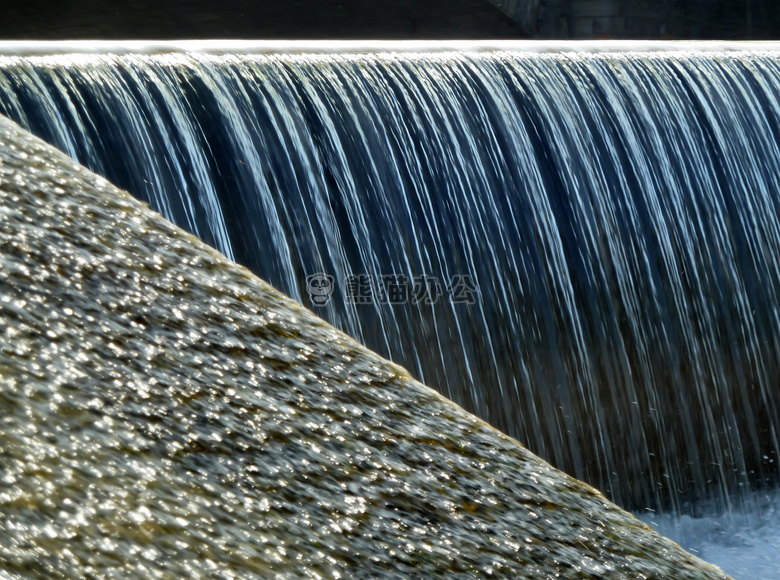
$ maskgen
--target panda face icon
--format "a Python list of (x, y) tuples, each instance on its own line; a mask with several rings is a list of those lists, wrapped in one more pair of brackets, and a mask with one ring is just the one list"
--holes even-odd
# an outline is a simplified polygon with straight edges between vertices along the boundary
[(334, 288), (334, 280), (333, 276), (322, 273), (317, 273), (307, 277), (307, 290), (313, 304), (319, 307), (323, 307), (328, 304), (331, 299)]

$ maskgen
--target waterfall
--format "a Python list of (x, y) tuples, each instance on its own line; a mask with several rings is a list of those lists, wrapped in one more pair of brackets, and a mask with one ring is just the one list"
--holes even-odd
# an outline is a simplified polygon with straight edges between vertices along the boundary
[[(558, 467), (599, 487), (624, 506), (690, 509), (704, 499), (726, 504), (741, 492), (777, 482), (780, 345), (780, 49), (773, 45), (693, 49), (556, 50), (531, 44), (522, 49), (500, 45), (491, 50), (455, 46), (443, 51), (419, 44), (404, 50), (331, 49), (263, 50), (128, 50), (49, 53), (0, 49), (0, 111), (139, 198), (381, 354), (408, 368), (415, 376), (519, 440)], [(408, 291), (398, 305), (375, 296), (358, 305), (348, 283), (357, 276), (404, 281)], [(307, 276), (317, 273), (333, 276), (333, 299), (321, 308), (307, 294)], [(417, 294), (414, 280), (432, 284), (429, 300)], [(474, 300), (457, 300), (459, 282)]]

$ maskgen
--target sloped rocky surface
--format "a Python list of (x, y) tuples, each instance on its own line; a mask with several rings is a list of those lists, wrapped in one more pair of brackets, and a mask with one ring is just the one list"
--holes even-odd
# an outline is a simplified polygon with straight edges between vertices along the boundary
[(720, 571), (688, 554), (603, 498), (597, 491), (557, 471), (518, 444), (409, 377), (405, 371), (380, 358), (116, 188), (4, 119), (0, 119), (0, 535), (0, 572), (12, 577), (79, 578), (234, 578), (473, 577), (477, 575), (531, 578), (726, 578)]

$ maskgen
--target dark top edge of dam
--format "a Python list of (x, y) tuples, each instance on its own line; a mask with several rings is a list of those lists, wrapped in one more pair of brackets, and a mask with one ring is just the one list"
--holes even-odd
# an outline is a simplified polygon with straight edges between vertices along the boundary
[(365, 37), (390, 39), (419, 38), (634, 38), (764, 39), (777, 38), (779, 12), (775, 0), (752, 0), (746, 3), (726, 0), (514, 0), (383, 0), (376, 2), (361, 0), (295, 0), (285, 3), (244, 0), (168, 0), (164, 2), (145, 0), (129, 0), (119, 3), (109, 3), (96, 0), (28, 0), (24, 2), (5, 2), (0, 11), (0, 38), (72, 39), (77, 38), (134, 39), (188, 38), (350, 38)]
[(571, 41), (547, 40), (397, 40), (390, 41), (370, 39), (340, 40), (239, 40), (235, 39), (191, 40), (177, 40), (143, 41), (81, 40), (47, 41), (0, 41), (0, 55), (28, 56), (70, 54), (148, 54), (171, 53), (250, 54), (339, 54), (473, 52), (570, 53), (660, 53), (677, 52), (722, 53), (771, 52), (780, 51), (780, 41), (671, 41), (615, 40)]
[(200, 38), (236, 37), (247, 38), (349, 38), (361, 36), (377, 38), (520, 38), (529, 36), (514, 20), (486, 0), (387, 0), (371, 3), (355, 0), (297, 0), (285, 3), (260, 2), (248, 0), (169, 0), (165, 2), (152, 2), (148, 0), (130, 0), (118, 4), (86, 0), (70, 0), (66, 2), (53, 2), (49, 0), (31, 0), (27, 2), (6, 2), (0, 20), (0, 37), (51, 39), (74, 38)]

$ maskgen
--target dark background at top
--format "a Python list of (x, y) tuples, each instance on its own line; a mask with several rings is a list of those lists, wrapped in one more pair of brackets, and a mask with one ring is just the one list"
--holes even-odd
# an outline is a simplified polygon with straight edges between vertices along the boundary
[[(445, 39), (498, 39), (526, 38), (533, 33), (533, 24), (528, 25), (530, 32), (514, 22), (486, 0), (120, 0), (0, 0), (0, 40), (111, 39), (196, 39), (200, 38), (271, 39)], [(536, 29), (540, 38), (772, 39), (780, 39), (780, 0), (524, 0), (530, 3), (541, 2)], [(609, 2), (620, 4), (620, 10), (605, 20), (597, 13)], [(587, 17), (583, 31), (583, 14)]]
[(0, 39), (142, 39), (261, 38), (313, 39), (322, 38), (516, 38), (524, 36), (521, 29), (509, 18), (485, 0), (280, 0), (273, 2), (260, 0), (0, 0)]
[(683, 38), (699, 39), (754, 40), (771, 40), (780, 39), (780, 0), (664, 0), (665, 3), (672, 5), (672, 10), (678, 23), (678, 35)]

